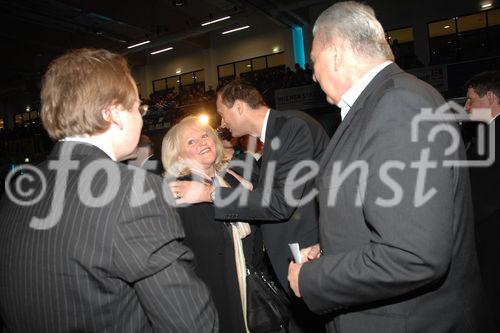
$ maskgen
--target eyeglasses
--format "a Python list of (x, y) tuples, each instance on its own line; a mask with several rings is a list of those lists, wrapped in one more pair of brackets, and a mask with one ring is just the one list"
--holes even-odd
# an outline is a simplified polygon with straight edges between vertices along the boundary
[(141, 115), (143, 117), (147, 114), (149, 107), (150, 106), (146, 104), (141, 101), (140, 102), (139, 108), (138, 108)]

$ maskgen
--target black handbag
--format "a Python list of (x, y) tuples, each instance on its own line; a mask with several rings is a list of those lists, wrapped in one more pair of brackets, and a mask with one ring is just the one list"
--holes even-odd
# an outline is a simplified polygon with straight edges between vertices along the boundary
[(285, 294), (272, 279), (269, 274), (263, 272), (257, 271), (250, 267), (247, 270), (246, 284), (247, 292), (247, 321), (248, 327), (251, 333), (271, 332), (287, 332), (290, 315), (290, 302)]

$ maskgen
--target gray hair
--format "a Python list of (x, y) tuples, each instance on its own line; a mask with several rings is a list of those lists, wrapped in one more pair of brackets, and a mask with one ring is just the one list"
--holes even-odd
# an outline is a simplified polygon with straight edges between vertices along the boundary
[(314, 38), (319, 38), (323, 45), (329, 44), (334, 36), (339, 38), (349, 43), (351, 48), (356, 54), (370, 58), (379, 58), (394, 61), (394, 56), (390, 47), (385, 37), (385, 33), (382, 26), (376, 17), (374, 11), (370, 6), (353, 1), (345, 1), (336, 3), (323, 11), (316, 21), (313, 30)]

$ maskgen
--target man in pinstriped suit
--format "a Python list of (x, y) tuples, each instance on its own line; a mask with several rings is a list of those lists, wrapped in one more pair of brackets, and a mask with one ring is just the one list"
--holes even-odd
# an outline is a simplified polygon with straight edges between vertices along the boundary
[(135, 149), (143, 126), (137, 90), (124, 58), (104, 50), (81, 49), (69, 52), (52, 62), (45, 76), (41, 93), (42, 106), (41, 117), (45, 128), (53, 139), (59, 140), (46, 161), (37, 167), (28, 166), (16, 174), (8, 177), (7, 191), (0, 203), (0, 315), (8, 332), (216, 332), (218, 328), (217, 315), (206, 287), (194, 274), (192, 265), (193, 255), (182, 243), (184, 233), (176, 213), (166, 201), (171, 200), (169, 191), (163, 191), (160, 177), (116, 162)]

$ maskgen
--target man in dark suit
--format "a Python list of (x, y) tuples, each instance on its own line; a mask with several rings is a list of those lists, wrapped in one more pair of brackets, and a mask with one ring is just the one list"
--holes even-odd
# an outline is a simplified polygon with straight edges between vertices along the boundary
[(432, 141), (428, 136), (438, 124), (458, 135), (456, 125), (439, 120), (418, 122), (417, 140), (412, 140), (412, 125), (423, 108), (435, 109), (446, 103), (439, 93), (429, 85), (404, 72), (395, 64), (381, 25), (370, 7), (353, 1), (335, 3), (321, 14), (315, 24), (311, 58), (314, 63), (314, 76), (326, 94), (329, 102), (340, 106), (343, 120), (324, 153), (318, 177), (320, 217), (320, 235), (322, 254), (305, 248), (302, 264), (290, 263), (289, 278), (292, 289), (314, 312), (332, 315), (326, 329), (330, 332), (488, 332), (490, 323), (484, 305), (482, 290), (474, 243), (474, 230), (467, 169), (448, 164), (444, 160), (464, 160), (465, 154), (461, 142), (455, 152), (447, 151), (453, 136), (439, 133)]
[(25, 167), (18, 175), (11, 174), (7, 192), (0, 202), (0, 314), (8, 332), (213, 332), (218, 330), (217, 316), (206, 286), (194, 275), (192, 253), (182, 243), (184, 233), (176, 213), (166, 200), (174, 201), (169, 194), (164, 195), (160, 178), (141, 169), (116, 162), (132, 152), (138, 143), (142, 125), (142, 109), (136, 87), (124, 58), (104, 50), (80, 49), (67, 53), (52, 62), (44, 78), (41, 94), (41, 120), (52, 139), (59, 140), (47, 160), (37, 167)]
[[(476, 238), (479, 264), (487, 296), (496, 320), (496, 329), (500, 332), (500, 266), (497, 261), (500, 253), (499, 239), (500, 235), (500, 148), (500, 127), (498, 117), (500, 113), (500, 71), (493, 71), (477, 74), (467, 84), (467, 100), (465, 106), (467, 112), (474, 114), (476, 110), (485, 109), (490, 111), (484, 125), (485, 129), (483, 138), (485, 143), (484, 154), (480, 154), (478, 143), (480, 141), (478, 137), (473, 138), (472, 143), (467, 151), (467, 158), (474, 161), (485, 160), (489, 157), (491, 147), (495, 155), (495, 159), (491, 165), (483, 167), (476, 167), (470, 168), (471, 187), (476, 229)], [(495, 141), (489, 142), (489, 135), (493, 130), (495, 134)]]
[(264, 244), (276, 276), (287, 292), (292, 293), (286, 280), (288, 264), (292, 257), (288, 244), (297, 242), (301, 247), (308, 247), (318, 243), (317, 214), (317, 204), (315, 200), (314, 171), (308, 167), (312, 164), (317, 164), (328, 142), (328, 137), (319, 123), (305, 113), (297, 111), (276, 111), (269, 108), (256, 88), (238, 80), (229, 83), (217, 92), (217, 110), (234, 137), (240, 137), (247, 134), (260, 138), (263, 143), (262, 161), (256, 182), (252, 191), (241, 188), (212, 188), (208, 186), (203, 190), (188, 192), (184, 189), (175, 188), (174, 193), (180, 190), (181, 198), (178, 203), (193, 202), (193, 198), (186, 197), (194, 194), (199, 197), (195, 200), (215, 201), (215, 218), (221, 221), (250, 221), (261, 225)]

